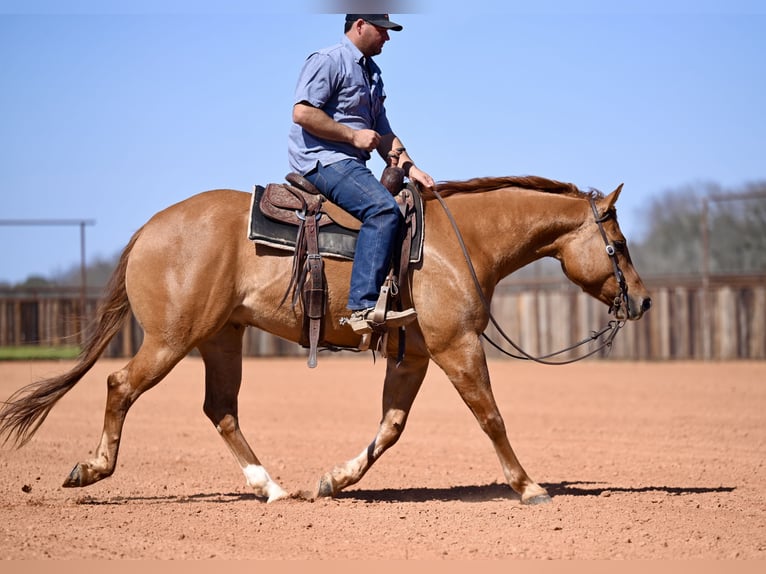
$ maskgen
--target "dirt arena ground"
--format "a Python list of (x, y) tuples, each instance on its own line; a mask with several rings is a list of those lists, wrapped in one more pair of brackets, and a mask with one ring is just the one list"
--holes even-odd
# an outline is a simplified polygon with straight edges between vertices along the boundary
[[(526, 470), (554, 496), (550, 504), (526, 508), (505, 484), (494, 450), (441, 371), (432, 366), (402, 438), (359, 483), (332, 500), (288, 499), (267, 505), (249, 493), (240, 470), (202, 411), (203, 369), (200, 359), (187, 358), (158, 386), (140, 399), (128, 416), (115, 476), (82, 490), (60, 487), (75, 462), (87, 458), (97, 444), (102, 422), (106, 376), (124, 361), (102, 360), (54, 410), (32, 442), (21, 450), (0, 449), (0, 557), (7, 559), (88, 559), (92, 558), (225, 559), (766, 559), (766, 362), (654, 363), (589, 362), (555, 368), (515, 361), (491, 362), (493, 384), (514, 448)], [(303, 360), (247, 359), (240, 405), (241, 427), (272, 476), (289, 492), (311, 491), (324, 471), (360, 452), (372, 439), (378, 424), (384, 363), (366, 357), (321, 355), (318, 369), (308, 370)], [(30, 380), (66, 371), (70, 362), (0, 363), (0, 400)]]

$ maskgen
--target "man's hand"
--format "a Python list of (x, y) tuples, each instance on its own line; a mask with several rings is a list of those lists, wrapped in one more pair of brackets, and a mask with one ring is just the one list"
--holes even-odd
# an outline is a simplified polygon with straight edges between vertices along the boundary
[(435, 182), (431, 176), (413, 164), (409, 170), (408, 177), (419, 184), (424, 187), (433, 187), (435, 184)]
[(354, 130), (351, 143), (355, 147), (369, 152), (377, 148), (381, 140), (381, 136), (376, 131), (369, 129), (363, 129), (359, 130)]
[(370, 151), (377, 148), (381, 141), (381, 136), (375, 131), (371, 129), (355, 130), (343, 124), (336, 122), (324, 111), (305, 102), (300, 102), (293, 107), (293, 121), (314, 136), (328, 140), (348, 143), (359, 149)]

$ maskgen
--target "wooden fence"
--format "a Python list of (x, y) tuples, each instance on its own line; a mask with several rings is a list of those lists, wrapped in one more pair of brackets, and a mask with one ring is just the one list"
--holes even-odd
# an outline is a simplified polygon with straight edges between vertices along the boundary
[[(618, 334), (609, 353), (599, 352), (596, 356), (627, 360), (766, 359), (766, 276), (711, 277), (706, 288), (699, 278), (653, 278), (644, 281), (653, 298), (653, 307), (640, 321), (627, 323)], [(581, 292), (572, 284), (557, 278), (553, 280), (506, 280), (498, 286), (493, 301), (493, 311), (499, 324), (508, 337), (528, 353), (536, 356), (567, 347), (604, 327), (611, 318), (603, 305)], [(87, 335), (88, 324), (80, 320), (83, 315), (79, 290), (47, 290), (23, 291), (6, 289), (0, 292), (0, 346), (81, 344)], [(244, 351), (247, 356), (301, 356), (306, 352), (297, 345), (249, 327), (245, 334)], [(135, 353), (142, 340), (141, 329), (133, 318), (109, 346), (104, 356), (127, 357)], [(91, 290), (85, 299), (85, 317), (94, 317), (99, 294)], [(502, 353), (486, 343), (488, 357), (502, 357)], [(491, 326), (486, 335), (499, 344), (502, 340)], [(562, 359), (573, 358), (584, 350), (561, 354)]]
[[(617, 336), (610, 351), (597, 353), (602, 357), (636, 360), (681, 360), (766, 359), (766, 276), (712, 277), (706, 289), (699, 278), (655, 278), (644, 281), (654, 301), (651, 310), (639, 321), (626, 323)], [(572, 285), (557, 280), (549, 283), (512, 282), (507, 281), (500, 285), (493, 300), (493, 312), (508, 337), (530, 354), (539, 355), (565, 348), (605, 326), (611, 318), (604, 306)], [(498, 342), (502, 341), (491, 326), (486, 335)], [(503, 356), (500, 352), (488, 346), (487, 356)], [(579, 351), (563, 354), (561, 358), (570, 358), (582, 353), (584, 348)]]

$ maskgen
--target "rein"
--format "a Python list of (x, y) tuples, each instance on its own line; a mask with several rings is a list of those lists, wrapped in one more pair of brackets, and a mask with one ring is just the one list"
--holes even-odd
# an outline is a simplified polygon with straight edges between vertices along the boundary
[[(486, 332), (481, 334), (485, 340), (502, 353), (513, 358), (532, 361), (548, 365), (562, 365), (569, 364), (582, 360), (591, 356), (605, 348), (610, 349), (613, 341), (625, 321), (616, 319), (608, 322), (607, 326), (598, 331), (592, 332), (590, 336), (570, 346), (555, 352), (536, 357), (531, 355), (518, 346), (504, 331), (500, 326), (491, 311), (491, 306), (482, 289), (468, 251), (458, 227), (457, 223), (443, 198), (434, 187), (431, 190), (441, 205), (451, 224), (461, 248), (479, 297), (490, 321), (502, 338), (522, 355), (516, 355), (504, 349), (490, 339)], [(617, 260), (616, 249), (607, 237), (602, 223), (612, 216), (610, 212), (606, 212), (603, 216), (599, 216), (594, 198), (590, 196), (589, 200), (594, 216), (595, 222), (605, 243), (607, 254), (612, 262), (615, 276), (619, 286), (620, 292), (615, 298), (609, 309), (609, 313), (618, 311), (624, 301), (629, 312), (629, 302), (626, 282)], [(606, 334), (606, 336), (598, 347), (583, 355), (572, 359), (560, 361), (550, 361), (549, 359), (582, 346), (600, 338)]]

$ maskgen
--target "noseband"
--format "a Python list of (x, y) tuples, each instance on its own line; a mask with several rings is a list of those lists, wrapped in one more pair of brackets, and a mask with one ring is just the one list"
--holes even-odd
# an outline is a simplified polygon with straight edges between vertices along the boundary
[[(488, 337), (486, 333), (482, 333), (483, 338), (500, 352), (512, 358), (534, 361), (538, 363), (549, 365), (561, 365), (573, 363), (591, 356), (605, 348), (610, 349), (613, 341), (619, 330), (624, 324), (624, 320), (616, 319), (608, 322), (607, 326), (598, 331), (592, 332), (590, 336), (564, 349), (538, 357), (530, 355), (511, 340), (498, 323), (492, 313), (490, 303), (487, 299), (482, 289), (463, 239), (456, 222), (445, 201), (435, 188), (430, 189), (444, 210), (452, 226), (465, 258), (477, 292), (490, 321), (502, 338), (516, 350), (521, 355), (516, 355), (504, 349)], [(617, 260), (616, 250), (613, 243), (609, 241), (603, 228), (603, 222), (609, 219), (612, 215), (612, 211), (607, 211), (603, 216), (599, 215), (594, 199), (591, 195), (589, 200), (595, 220), (604, 241), (607, 253), (613, 265), (614, 272), (620, 291), (609, 308), (609, 312), (615, 311), (615, 317), (624, 300), (626, 307), (626, 313), (629, 313), (629, 304), (627, 286)], [(549, 359), (601, 338), (603, 335), (603, 340), (599, 346), (584, 355), (569, 360), (553, 361)]]
[(619, 293), (614, 298), (612, 304), (609, 309), (609, 313), (615, 312), (615, 316), (624, 302), (625, 305), (626, 318), (630, 313), (630, 303), (628, 295), (628, 288), (618, 262), (616, 249), (613, 243), (609, 241), (603, 226), (603, 223), (612, 217), (613, 212), (609, 209), (600, 217), (595, 200), (592, 195), (589, 200), (594, 216), (595, 221), (605, 244), (606, 252), (612, 263), (615, 278), (619, 288)]

